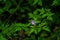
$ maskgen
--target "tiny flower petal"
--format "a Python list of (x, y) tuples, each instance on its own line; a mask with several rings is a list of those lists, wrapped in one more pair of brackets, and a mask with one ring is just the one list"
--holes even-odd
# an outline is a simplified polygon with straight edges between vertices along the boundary
[(32, 25), (35, 25), (35, 21), (33, 19), (32, 21)]

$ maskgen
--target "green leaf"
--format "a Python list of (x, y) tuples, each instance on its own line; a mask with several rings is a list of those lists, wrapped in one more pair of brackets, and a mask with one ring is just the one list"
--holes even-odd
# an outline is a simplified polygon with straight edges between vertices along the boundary
[(0, 40), (5, 40), (7, 39), (2, 36), (4, 35), (0, 35)]
[(50, 16), (48, 16), (47, 19), (53, 21), (53, 18)]
[(30, 18), (33, 18), (34, 17), (32, 13), (30, 13), (28, 14)]
[(19, 23), (15, 23), (15, 26), (20, 27), (25, 27), (27, 25), (25, 24)]
[(8, 2), (6, 2), (5, 7), (4, 6), (3, 10), (7, 10), (8, 12), (8, 10), (11, 6), (11, 4), (8, 0)]
[(38, 0), (38, 5), (42, 6), (42, 0)]
[(32, 35), (31, 38), (31, 40), (36, 40), (34, 35)]
[(43, 18), (47, 17), (47, 14), (43, 14), (42, 17)]
[(33, 13), (35, 16), (37, 14), (38, 10), (36, 9)]
[(40, 28), (42, 27), (39, 27), (37, 32), (39, 33), (42, 29)]
[(3, 11), (4, 12), (2, 8), (0, 8), (0, 13), (1, 15)]
[(44, 14), (45, 12), (44, 8), (43, 7), (41, 10), (40, 8), (40, 12), (42, 13), (39, 14)]
[(48, 26), (44, 26), (43, 29), (44, 30), (50, 32), (50, 30)]
[(32, 5), (34, 0), (27, 0), (30, 5)]
[(60, 0), (54, 0), (52, 4), (52, 6), (55, 5), (55, 6), (60, 5)]
[(40, 27), (44, 27), (42, 26), (47, 25), (47, 22), (42, 22), (43, 23), (39, 24)]
[(10, 14), (14, 14), (15, 10), (16, 12), (16, 7), (15, 9), (11, 9), (9, 10)]
[(37, 2), (38, 4), (38, 0), (34, 0), (33, 4), (34, 6)]
[(36, 35), (38, 32), (38, 30), (36, 29), (34, 31)]
[(31, 27), (29, 34), (33, 33), (34, 31), (33, 27), (32, 29)]

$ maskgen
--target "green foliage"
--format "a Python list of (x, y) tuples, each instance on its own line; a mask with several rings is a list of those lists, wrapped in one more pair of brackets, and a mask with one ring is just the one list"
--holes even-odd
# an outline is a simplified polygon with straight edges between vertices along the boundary
[(59, 1), (60, 3), (60, 0), (54, 0), (52, 5), (58, 6), (59, 5), (60, 5)]
[(2, 37), (4, 36), (0, 34), (0, 40), (6, 40), (6, 38)]
[[(48, 1), (49, 2), (50, 1), (46, 0), (47, 2), (45, 5), (43, 2), (43, 0), (9, 0), (11, 1), (7, 0), (0, 0), (1, 4), (0, 2), (1, 6), (0, 4), (0, 40), (9, 40), (7, 38), (8, 36), (8, 38), (11, 37), (10, 40), (14, 40), (14, 38), (22, 38), (22, 40), (37, 40), (35, 39), (42, 40), (54, 40), (52, 39), (57, 40), (55, 39), (53, 39), (57, 37), (57, 39), (58, 40), (59, 40), (60, 36), (59, 34), (60, 32), (60, 28), (59, 30), (60, 26), (60, 18), (59, 20), (60, 15), (59, 12), (60, 14), (59, 10), (55, 11), (53, 8), (57, 7), (55, 6), (60, 6), (60, 2), (59, 4), (60, 0), (53, 0), (52, 3), (53, 1), (52, 5), (49, 5)], [(32, 24), (32, 20), (34, 20), (35, 24), (35, 25)], [(21, 32), (19, 31), (24, 30), (24, 33), (23, 31)], [(24, 34), (25, 36), (26, 37), (23, 36)], [(45, 38), (46, 37), (48, 38)]]
[(42, 6), (42, 0), (27, 0), (30, 5), (33, 6), (37, 4), (41, 6)]

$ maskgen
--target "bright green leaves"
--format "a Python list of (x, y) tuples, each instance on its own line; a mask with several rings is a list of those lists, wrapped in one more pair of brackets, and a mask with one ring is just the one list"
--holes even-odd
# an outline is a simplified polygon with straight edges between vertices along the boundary
[[(8, 26), (6, 27), (7, 24), (6, 24), (4, 29), (2, 30), (3, 32), (1, 33), (11, 35), (11, 33), (13, 33), (15, 29), (14, 26), (14, 24), (12, 24), (8, 29)], [(12, 29), (13, 29), (13, 30), (12, 31)]]
[(44, 27), (42, 26), (47, 25), (47, 22), (43, 22), (42, 20), (41, 24), (39, 24), (40, 27)]
[(41, 22), (41, 24), (39, 24), (38, 28), (38, 32), (41, 32), (39, 31), (44, 30), (50, 32), (49, 26), (46, 25), (49, 23), (45, 22)]
[[(15, 0), (7, 1), (6, 0), (2, 0), (6, 2), (4, 2), (5, 3), (3, 8), (0, 8), (0, 14), (4, 15), (2, 14), (4, 11), (8, 11), (10, 13), (10, 15), (13, 15), (14, 14), (14, 15), (17, 15), (16, 19), (15, 20), (18, 20), (14, 22), (17, 22), (22, 17), (22, 18), (25, 18), (26, 17), (27, 19), (26, 19), (27, 20), (27, 23), (24, 24), (19, 22), (19, 23), (12, 23), (12, 25), (11, 24), (10, 25), (6, 23), (6, 24), (2, 24), (2, 23), (0, 23), (1, 25), (0, 25), (0, 28), (3, 31), (0, 33), (5, 34), (10, 36), (11, 34), (14, 34), (12, 36), (14, 35), (15, 37), (17, 34), (15, 34), (16, 31), (24, 30), (26, 35), (31, 35), (33, 33), (38, 35), (42, 30), (50, 32), (50, 26), (51, 26), (51, 22), (53, 22), (53, 13), (51, 12), (51, 9), (48, 9), (50, 5), (49, 6), (44, 4), (42, 1), (44, 0), (20, 0), (20, 1), (17, 1), (17, 4)], [(54, 0), (52, 6), (54, 6), (54, 5), (60, 5), (60, 0)], [(32, 25), (32, 23), (31, 23), (32, 21), (31, 20), (34, 20), (34, 22), (37, 22), (35, 23), (36, 25)], [(0, 39), (3, 39), (4, 40), (4, 37), (1, 37)], [(14, 9), (12, 5), (14, 5)], [(20, 16), (23, 13), (23, 15), (22, 16)], [(29, 17), (26, 17), (28, 15)], [(11, 21), (11, 20), (8, 20), (8, 21)], [(3, 2), (1, 0), (0, 1)], [(18, 13), (20, 13), (20, 15)], [(14, 17), (12, 17), (14, 19)], [(29, 40), (28, 38), (27, 40)], [(42, 3), (43, 3), (43, 6)], [(41, 10), (40, 7), (41, 7)], [(58, 22), (59, 22), (59, 19)], [(48, 2), (48, 0), (47, 1)], [(46, 3), (46, 1), (45, 2)], [(26, 14), (28, 14), (26, 15)], [(17, 18), (17, 17), (19, 17)], [(41, 38), (41, 39), (43, 39)], [(49, 3), (48, 3), (49, 4)], [(21, 5), (20, 5), (21, 4)], [(12, 8), (11, 7), (12, 7)], [(46, 8), (45, 8), (46, 7)], [(35, 10), (34, 9), (35, 9)], [(33, 10), (33, 11), (32, 10)], [(17, 14), (16, 13), (17, 13)], [(26, 14), (25, 13), (26, 13)], [(5, 17), (5, 16), (4, 16)], [(21, 20), (22, 20), (22, 19)], [(28, 19), (28, 20), (27, 20)], [(24, 20), (25, 21), (25, 20)], [(29, 21), (29, 22), (28, 21)], [(5, 23), (5, 22), (4, 23)], [(43, 35), (44, 36), (44, 35)]]
[(53, 15), (54, 15), (51, 11), (47, 11), (49, 12), (46, 12), (47, 16), (47, 20), (49, 20), (53, 21)]
[(37, 4), (41, 6), (42, 6), (42, 0), (26, 0), (30, 3), (29, 4), (33, 6)]
[(4, 36), (0, 34), (0, 40), (6, 40), (8, 39), (4, 38)]
[(42, 6), (42, 0), (34, 0), (33, 5), (38, 4), (40, 6)]
[[(36, 23), (36, 25), (31, 27), (35, 27), (37, 25), (37, 29), (36, 28), (33, 28), (30, 30), (30, 34), (34, 32), (36, 34), (39, 33), (41, 30), (44, 30), (50, 32), (49, 26), (48, 26), (48, 21), (50, 22), (50, 21), (53, 21), (52, 15), (53, 16), (53, 13), (50, 11), (50, 9), (44, 9), (43, 7), (42, 9), (37, 9), (33, 13), (29, 13), (29, 17), (32, 18), (31, 20), (34, 19)], [(44, 19), (42, 20), (42, 19)], [(47, 21), (47, 20), (49, 20)], [(40, 13), (39, 13), (40, 12)], [(38, 25), (37, 25), (38, 24)]]
[(38, 0), (38, 5), (42, 6), (42, 0)]
[[(41, 6), (42, 6), (42, 0), (27, 0), (31, 6), (32, 4), (33, 6), (37, 4)], [(52, 6), (54, 5), (57, 6), (55, 5), (60, 5), (60, 0), (53, 0)]]
[(50, 16), (48, 16), (47, 19), (53, 21), (53, 18)]
[(22, 30), (21, 29), (21, 28), (20, 24), (16, 24), (18, 23), (14, 24), (13, 22), (13, 24), (9, 26), (9, 24), (3, 25), (5, 24), (1, 25), (2, 29), (2, 33), (5, 34), (10, 35), (15, 32), (18, 31)]
[(31, 28), (29, 34), (30, 32), (30, 34), (34, 32), (34, 28)]
[(34, 0), (33, 5), (35, 5), (38, 1), (39, 0)]
[(39, 15), (38, 16), (39, 12), (38, 14), (39, 9), (36, 10), (32, 13), (27, 14), (29, 15), (29, 18), (31, 18), (36, 21), (37, 19), (38, 21)]
[(27, 25), (20, 23), (15, 23), (15, 26), (19, 27), (23, 27), (24, 26), (25, 27)]
[(41, 13), (40, 14), (42, 18), (46, 17), (48, 15), (45, 13), (45, 9), (43, 8), (41, 9), (40, 10)]
[(38, 27), (37, 29), (37, 33), (41, 32), (42, 28), (43, 27)]
[(43, 29), (44, 30), (50, 32), (50, 30), (48, 26), (44, 26)]
[(42, 18), (44, 18), (48, 15), (46, 14), (44, 14), (43, 13)]
[(33, 26), (29, 29), (31, 30), (27, 33), (29, 33), (29, 35), (33, 33), (38, 34), (38, 28)]
[(42, 9), (44, 8), (40, 9), (40, 13), (41, 11), (40, 16), (43, 18), (47, 18), (45, 19), (53, 21), (53, 16), (52, 18), (53, 14), (50, 10), (51, 9)]
[(38, 13), (38, 10), (40, 9), (36, 9), (33, 13), (35, 15), (39, 14)]
[(29, 15), (29, 18), (33, 18), (33, 14), (31, 13), (27, 14)]
[(39, 14), (44, 14), (45, 12), (44, 8), (41, 8), (40, 11), (41, 13)]
[(60, 0), (54, 0), (52, 6), (55, 5), (56, 6), (60, 5)]

